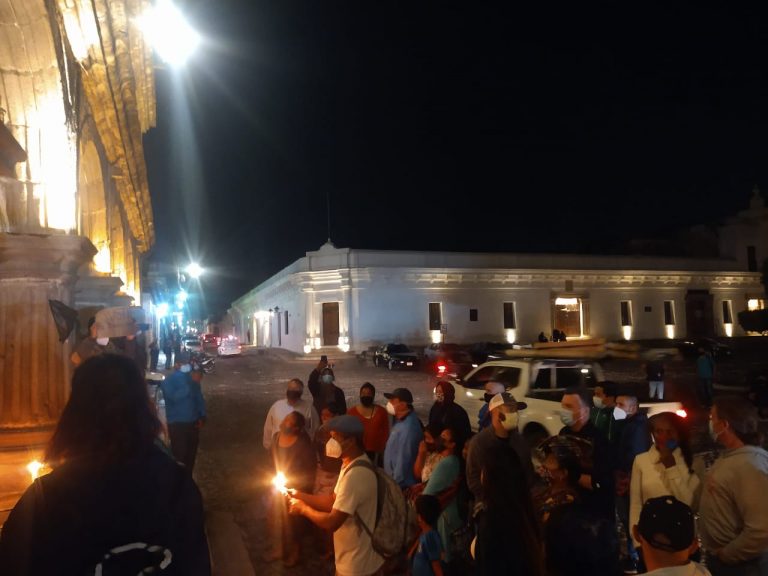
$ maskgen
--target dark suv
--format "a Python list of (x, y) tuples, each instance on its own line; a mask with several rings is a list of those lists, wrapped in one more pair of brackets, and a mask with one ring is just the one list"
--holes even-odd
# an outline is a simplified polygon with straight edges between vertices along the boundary
[(390, 343), (382, 346), (375, 351), (373, 358), (374, 365), (378, 367), (385, 366), (390, 370), (398, 368), (413, 369), (417, 369), (419, 365), (419, 359), (418, 354), (403, 344), (395, 343)]

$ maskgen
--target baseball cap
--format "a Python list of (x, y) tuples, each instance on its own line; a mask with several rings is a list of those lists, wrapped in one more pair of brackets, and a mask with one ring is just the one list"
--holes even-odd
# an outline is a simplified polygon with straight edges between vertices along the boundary
[(340, 415), (331, 419), (322, 426), (323, 429), (330, 431), (335, 431), (348, 436), (359, 436), (363, 434), (364, 430), (362, 422), (357, 417), (349, 415)]
[(411, 392), (406, 388), (397, 388), (390, 393), (385, 392), (384, 395), (387, 399), (396, 398), (400, 400), (409, 404), (413, 404), (413, 397)]
[(515, 398), (511, 394), (507, 393), (499, 393), (492, 398), (489, 403), (489, 411), (491, 411), (498, 407), (502, 405), (516, 406), (517, 410), (521, 410), (527, 408), (527, 404), (524, 402), (517, 402)]
[(652, 547), (670, 552), (676, 552), (684, 550), (691, 546), (695, 538), (694, 517), (689, 506), (670, 495), (648, 499), (642, 508), (637, 527), (644, 540)]

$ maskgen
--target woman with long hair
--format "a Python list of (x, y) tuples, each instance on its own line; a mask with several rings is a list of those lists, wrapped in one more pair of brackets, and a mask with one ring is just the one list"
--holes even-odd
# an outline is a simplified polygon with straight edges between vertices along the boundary
[(483, 495), (482, 505), (476, 514), (477, 532), (474, 552), (477, 576), (504, 574), (508, 576), (541, 576), (545, 575), (541, 536), (524, 469), (515, 451), (507, 446), (499, 444), (492, 452), (481, 472)]
[(653, 444), (649, 450), (636, 456), (631, 474), (629, 522), (631, 526), (637, 525), (643, 504), (647, 499), (667, 495), (672, 495), (689, 506), (693, 506), (701, 482), (692, 469), (693, 458), (689, 437), (689, 432), (686, 420), (673, 413), (664, 412), (652, 416), (648, 422), (649, 431), (653, 438)]
[(149, 397), (143, 376), (133, 360), (116, 354), (102, 354), (84, 361), (74, 372), (71, 394), (48, 446), (46, 460), (54, 471), (37, 479), (27, 490), (13, 509), (0, 535), (0, 564), (4, 575), (37, 574), (56, 575), (106, 573), (136, 573), (153, 568), (166, 574), (207, 575), (211, 574), (208, 547), (204, 531), (202, 497), (189, 472), (159, 447), (157, 439), (161, 426)]

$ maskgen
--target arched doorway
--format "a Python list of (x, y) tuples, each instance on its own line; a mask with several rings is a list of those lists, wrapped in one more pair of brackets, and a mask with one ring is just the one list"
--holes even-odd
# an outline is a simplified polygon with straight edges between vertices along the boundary
[(98, 272), (111, 273), (112, 269), (107, 218), (106, 198), (100, 157), (93, 142), (89, 140), (81, 145), (78, 178), (78, 185), (80, 196), (80, 234), (88, 237), (97, 249), (98, 253), (94, 257), (94, 267)]

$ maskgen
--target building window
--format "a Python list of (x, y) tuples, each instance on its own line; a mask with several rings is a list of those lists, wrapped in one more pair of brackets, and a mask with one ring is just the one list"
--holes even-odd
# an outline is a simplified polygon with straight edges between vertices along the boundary
[(620, 301), (621, 327), (627, 327), (632, 326), (632, 318), (631, 301)]
[(469, 321), (474, 322), (478, 321), (478, 309), (469, 309)]
[(722, 302), (723, 324), (733, 324), (732, 315), (732, 304), (730, 300), (723, 300)]
[(748, 271), (755, 272), (758, 270), (757, 266), (757, 262), (756, 247), (754, 246), (747, 246), (747, 255)]
[(664, 301), (664, 326), (675, 326), (674, 301)]
[(440, 331), (442, 322), (441, 309), (441, 302), (430, 302), (429, 305), (429, 329), (432, 331)]
[(503, 302), (503, 315), (504, 329), (510, 330), (511, 329), (516, 329), (516, 319), (514, 302)]
[(287, 336), (289, 333), (289, 320), (288, 322), (289, 315), (287, 309), (284, 313), (285, 333)]

